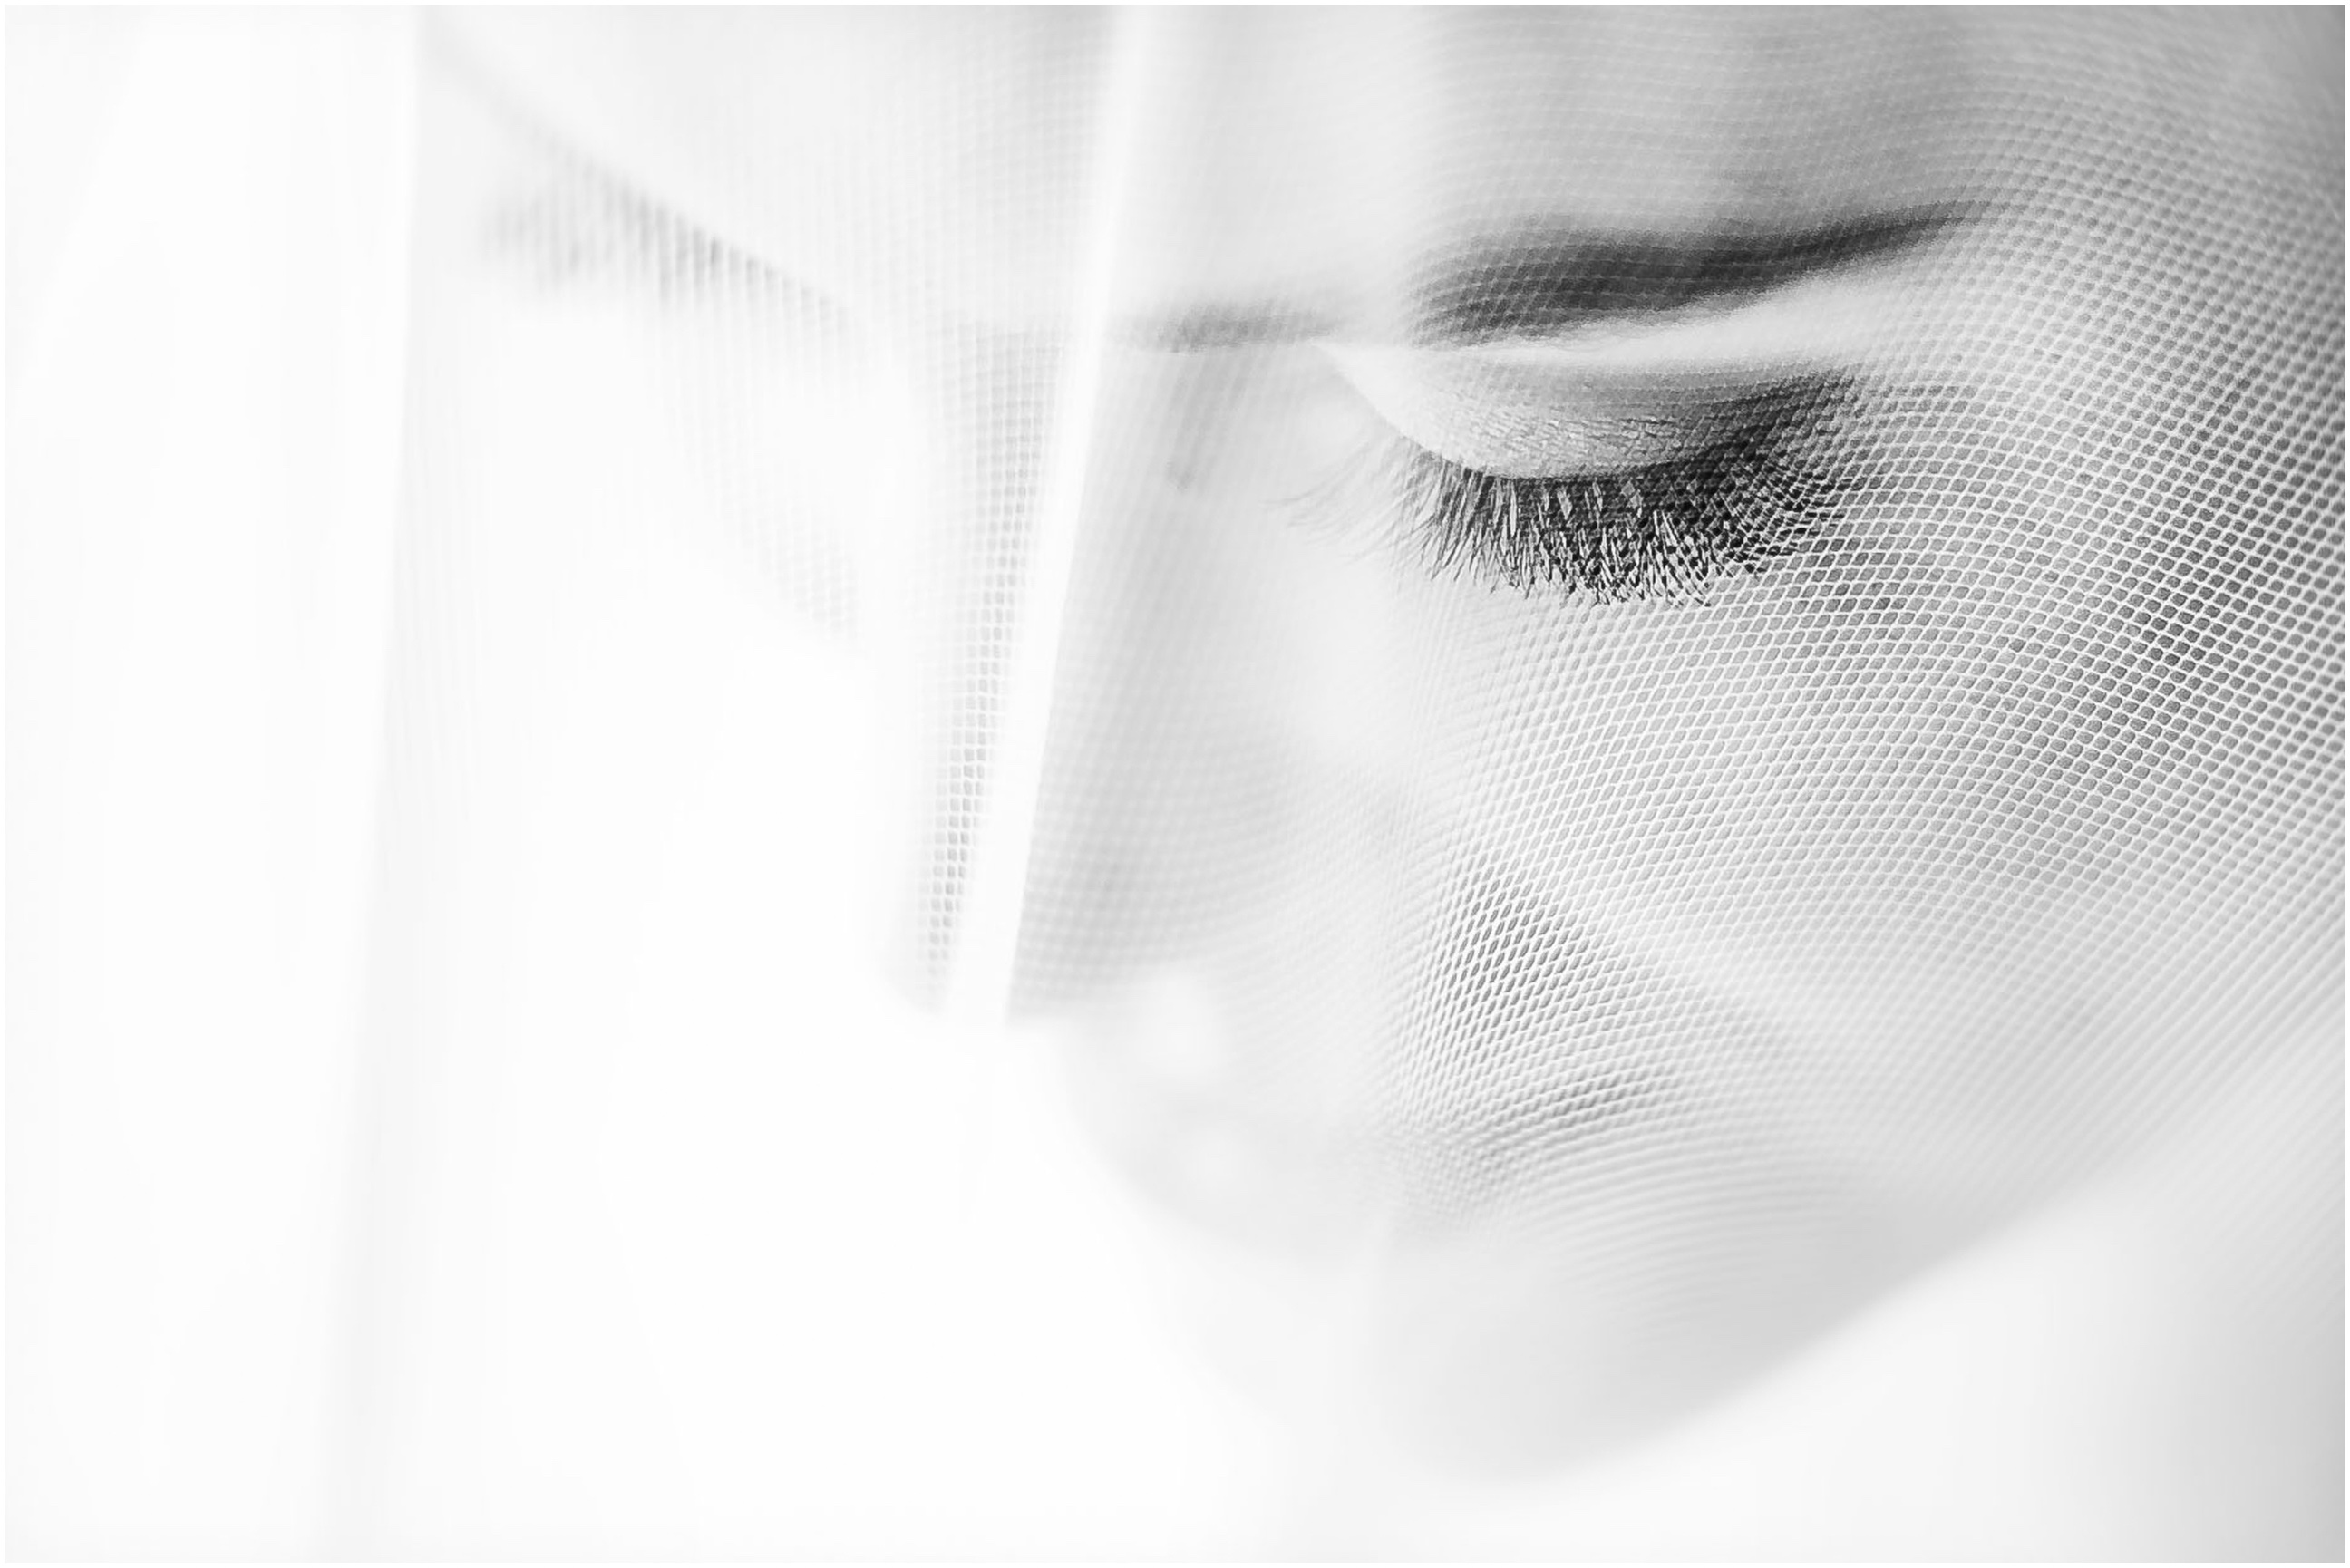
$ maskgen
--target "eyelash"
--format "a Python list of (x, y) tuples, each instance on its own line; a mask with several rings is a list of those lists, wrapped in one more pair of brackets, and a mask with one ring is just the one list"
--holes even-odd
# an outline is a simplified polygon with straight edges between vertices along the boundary
[(1544, 591), (1602, 603), (1647, 599), (1702, 601), (1716, 580), (1731, 572), (1752, 574), (1816, 537), (1835, 513), (1844, 487), (1832, 469), (1806, 455), (1805, 443), (1789, 421), (1765, 419), (1682, 458), (1614, 472), (1539, 477), (1498, 476), (1455, 462), (1408, 442), (1399, 442), (1390, 458), (1389, 481), (1401, 515), (1435, 576), (1476, 575), (1530, 595)]

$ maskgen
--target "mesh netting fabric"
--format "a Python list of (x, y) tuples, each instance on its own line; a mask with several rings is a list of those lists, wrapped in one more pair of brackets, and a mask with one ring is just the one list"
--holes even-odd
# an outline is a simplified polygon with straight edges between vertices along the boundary
[[(884, 152), (801, 153), (816, 110), (736, 105), (630, 150), (654, 182), (692, 152), (796, 160), (712, 182), (700, 218), (817, 273), (918, 389), (921, 499), (897, 515), (934, 660), (921, 676), (919, 972), (944, 978), (972, 926), (972, 848), (994, 831), (1026, 847), (1014, 1002), (1027, 1015), (1080, 1017), (1070, 1068), (1114, 1158), (1174, 1209), (1235, 1241), (1387, 1274), (1364, 1330), (1425, 1419), (1476, 1449), (1522, 1458), (1574, 1449), (1717, 1388), (1913, 1268), (2130, 1148), (2328, 1012), (2337, 997), (2340, 525), (2338, 82), (2299, 63), (2323, 24), (2214, 16), (1520, 13), (889, 23), (844, 49), (884, 103), (932, 80), (911, 57), (969, 30), (994, 53)], [(1409, 548), (1414, 496), (1357, 445), (1380, 399), (1320, 341), (1420, 341), (1449, 313), (1485, 341), (1709, 309), (1728, 337), (1772, 288), (1720, 259), (1672, 267), (1553, 234), (1694, 236), (1794, 234), (1866, 213), (1909, 215), (1925, 243), (1863, 247), (1832, 277), (1880, 301), (1839, 354), (1801, 457), (1835, 489), (1802, 545), (1684, 593), (1592, 593), (1478, 566), (1431, 575)], [(1049, 712), (1029, 768), (1000, 738), (1020, 702)], [(663, 26), (634, 47), (710, 59)]]
[[(410, 1195), (375, 1213), (364, 1278), (452, 1315), (504, 1242), (451, 1251), (429, 1223), (565, 1107), (569, 1043), (638, 1021), (709, 1086), (723, 1050), (849, 1058), (843, 1106), (776, 1109), (825, 1158), (737, 1153), (726, 1172), (865, 1193), (919, 1238), (952, 1186), (962, 1079), (926, 1081), (894, 1033), (915, 1011), (1047, 1036), (1091, 1144), (1211, 1277), (1276, 1282), (1217, 1318), (1225, 1356), (1271, 1405), (1335, 1399), (1442, 1469), (1523, 1478), (1670, 1430), (1956, 1253), (2182, 1137), (2277, 1074), (2337, 1082), (2342, 931), (2343, 185), (2338, 13), (1765, 10), (482, 13), (421, 29), (400, 493), (367, 953), (364, 1172)], [(390, 1351), (356, 1394), (355, 1428), (464, 1428), (446, 1371)], [(651, 1046), (594, 1069), (719, 1149), (761, 1148), (751, 1106), (696, 1109)], [(765, 876), (747, 935), (678, 916), (739, 828)], [(463, 1463), (423, 1441), (358, 1456), (382, 1508), (463, 1490)], [(2340, 1195), (2298, 1169), (2209, 1198), (2228, 1213), (2333, 1212)], [(747, 777), (789, 787), (772, 821), (726, 781), (750, 714), (775, 737)], [(689, 1242), (660, 1241), (680, 1302), (743, 1285)], [(2339, 1305), (2338, 1251), (2259, 1287)], [(657, 1164), (651, 1143), (580, 1158), (623, 1194)], [(910, 1258), (858, 1241), (878, 1281), (937, 1287)], [(881, 1418), (843, 1451), (887, 1453)]]

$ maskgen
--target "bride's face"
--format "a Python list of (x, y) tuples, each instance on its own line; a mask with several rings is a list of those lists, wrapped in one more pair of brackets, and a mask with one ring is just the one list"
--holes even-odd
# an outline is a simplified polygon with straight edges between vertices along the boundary
[(2337, 16), (1763, 11), (1178, 13), (1117, 24), (1100, 15), (718, 20), (615, 44), (606, 57), (676, 96), (659, 132), (608, 131), (639, 168), (922, 355), (951, 339), (1028, 373), (1032, 408), (979, 377), (929, 407), (948, 524), (1012, 538), (1045, 526), (1055, 441), (1087, 443), (1021, 940), (1020, 1006), (1066, 1022), (1077, 1100), (1114, 1158), (1170, 1206), (1240, 1245), (1369, 1271), (1369, 1365), (1419, 1431), (1492, 1455), (1557, 1453), (1679, 1408), (2147, 1127), (2322, 1007), (2334, 984), (2340, 453)]

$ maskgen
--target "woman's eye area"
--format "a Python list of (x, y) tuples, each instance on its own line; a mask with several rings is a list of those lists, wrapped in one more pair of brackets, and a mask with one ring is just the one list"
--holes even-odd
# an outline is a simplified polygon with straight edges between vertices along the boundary
[(1433, 574), (1466, 576), (1534, 595), (1592, 601), (1706, 600), (1714, 586), (1734, 573), (1759, 573), (1770, 561), (1804, 548), (1824, 532), (1845, 493), (1846, 478), (1815, 454), (1816, 416), (1841, 389), (1824, 386), (1819, 405), (1775, 401), (1700, 448), (1644, 465), (1564, 476), (1509, 477), (1471, 469), (1399, 441), (1383, 469), (1398, 517)]
[(1431, 569), (1532, 594), (1588, 601), (1702, 600), (1731, 574), (1754, 572), (1818, 539), (1847, 489), (1827, 439), (1892, 317), (1882, 277), (1843, 273), (1803, 281), (1767, 294), (1564, 332), (1457, 348), (1325, 345), (1337, 373), (1394, 434), (1378, 469), (1402, 529)]
[(1864, 274), (1814, 278), (1742, 302), (1679, 310), (1572, 332), (1455, 348), (1333, 342), (1324, 348), (1342, 377), (1399, 435), (1440, 460), (1496, 479), (1568, 479), (1628, 472), (1690, 459), (1754, 422), (1756, 412), (1804, 399), (1806, 389), (1851, 379), (1886, 333), (1896, 297), (1881, 276)]

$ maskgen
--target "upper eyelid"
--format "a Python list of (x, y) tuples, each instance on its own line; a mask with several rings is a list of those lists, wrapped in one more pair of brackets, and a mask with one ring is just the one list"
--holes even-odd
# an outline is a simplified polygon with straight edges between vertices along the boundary
[(1714, 582), (1733, 571), (1749, 572), (1814, 538), (1846, 476), (1814, 453), (1817, 422), (1793, 410), (1755, 418), (1687, 455), (1619, 474), (1510, 477), (1465, 467), (1400, 439), (1382, 471), (1395, 481), (1399, 520), (1438, 576), (1475, 567), (1486, 580), (1533, 594), (1544, 586), (1600, 601), (1704, 597)]
[(1683, 303), (1672, 308), (1617, 313), (1583, 322), (1574, 328), (1445, 344), (1404, 346), (1392, 350), (1430, 367), (1493, 365), (1548, 368), (1563, 378), (1638, 371), (1658, 374), (1690, 371), (1718, 379), (1768, 376), (1779, 366), (1799, 374), (1801, 367), (1846, 363), (1863, 355), (1916, 297), (1915, 275), (1889, 266), (1866, 266), (1808, 274), (1770, 287)]
[(1641, 466), (1693, 452), (1760, 403), (1794, 399), (1859, 374), (1886, 334), (1897, 327), (1909, 293), (1900, 276), (1845, 273), (1806, 279), (1737, 305), (1674, 312), (1645, 321), (1553, 337), (1435, 349), (1339, 342), (1326, 348), (1344, 377), (1386, 421), (1417, 444), (1463, 467), (1507, 477), (1544, 477)]

